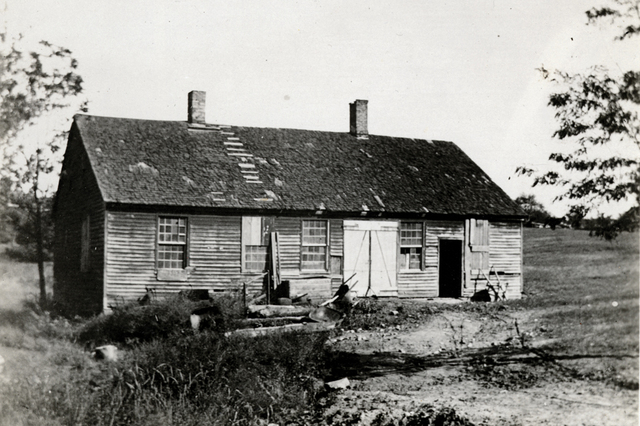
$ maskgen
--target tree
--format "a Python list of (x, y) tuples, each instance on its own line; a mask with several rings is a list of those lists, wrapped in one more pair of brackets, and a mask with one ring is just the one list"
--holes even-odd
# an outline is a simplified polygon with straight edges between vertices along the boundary
[[(578, 212), (583, 217), (606, 202), (618, 202), (630, 199), (636, 206), (638, 202), (638, 185), (640, 181), (640, 120), (638, 114), (640, 103), (640, 71), (631, 70), (617, 75), (611, 74), (604, 66), (595, 66), (580, 74), (571, 74), (560, 71), (552, 73), (541, 67), (541, 74), (561, 87), (561, 91), (551, 94), (548, 105), (555, 109), (555, 117), (560, 127), (552, 135), (560, 140), (572, 142), (574, 147), (573, 151), (552, 153), (549, 158), (558, 168), (539, 174), (527, 167), (518, 167), (517, 172), (534, 177), (533, 186), (548, 185), (563, 187), (563, 193), (555, 199), (560, 200), (566, 199), (572, 202), (572, 213)], [(623, 22), (622, 31), (615, 40), (624, 40), (640, 34), (640, 0), (612, 0), (612, 7), (594, 8), (586, 12), (589, 25), (607, 19), (612, 23)]]
[[(33, 236), (22, 235), (18, 242), (33, 241), (34, 235), (39, 275), (40, 303), (43, 307), (47, 301), (44, 269), (45, 253), (45, 237), (48, 233), (45, 201), (51, 197), (51, 188), (42, 179), (55, 171), (60, 161), (58, 156), (64, 140), (64, 133), (58, 131), (51, 139), (26, 142), (20, 141), (19, 136), (28, 127), (35, 125), (43, 115), (59, 110), (71, 108), (82, 91), (82, 79), (76, 72), (78, 64), (68, 49), (43, 41), (34, 49), (26, 49), (19, 46), (23, 38), (12, 39), (2, 32), (0, 36), (0, 141), (2, 145), (3, 177), (10, 180), (13, 190), (18, 193), (18, 209), (22, 209), (23, 217), (28, 223), (17, 222), (17, 231), (30, 229)], [(86, 110), (86, 103), (82, 103), (79, 109)]]
[(601, 215), (591, 222), (588, 226), (590, 236), (595, 236), (610, 241), (614, 240), (621, 232), (632, 232), (638, 229), (639, 218), (640, 214), (640, 207), (636, 206), (623, 213), (618, 219), (612, 219), (603, 215)]
[(37, 262), (39, 255), (39, 241), (42, 240), (42, 253), (44, 260), (50, 260), (52, 256), (53, 242), (54, 233), (52, 211), (53, 201), (53, 197), (48, 196), (39, 200), (42, 225), (38, 228), (37, 223), (38, 205), (36, 204), (32, 194), (26, 194), (21, 191), (13, 191), (11, 199), (11, 204), (6, 213), (6, 222), (14, 232), (14, 239), (17, 246), (7, 249), (7, 253), (9, 257), (22, 261)]
[(515, 199), (515, 202), (526, 212), (528, 216), (528, 220), (525, 222), (525, 226), (531, 227), (535, 224), (544, 224), (550, 216), (542, 204), (536, 199), (534, 195), (525, 195), (523, 194)]

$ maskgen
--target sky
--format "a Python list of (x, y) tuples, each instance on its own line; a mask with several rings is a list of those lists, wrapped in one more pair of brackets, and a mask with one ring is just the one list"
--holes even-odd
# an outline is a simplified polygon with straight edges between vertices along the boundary
[(45, 40), (70, 49), (78, 61), (90, 114), (145, 119), (186, 120), (187, 93), (193, 89), (207, 91), (206, 122), (223, 124), (346, 132), (349, 128), (348, 104), (356, 99), (369, 100), (369, 132), (373, 134), (454, 141), (512, 197), (532, 193), (555, 215), (565, 214), (564, 205), (551, 202), (557, 192), (548, 188), (531, 188), (531, 180), (515, 175), (518, 165), (542, 169), (549, 165), (547, 157), (562, 145), (551, 137), (557, 125), (547, 99), (555, 87), (536, 70), (541, 67), (579, 73), (593, 65), (606, 65), (613, 73), (640, 68), (640, 50), (637, 38), (627, 42), (614, 42), (615, 28), (586, 25), (585, 11), (605, 0), (550, 0), (522, 1), (494, 0), (450, 1), (326, 0), (322, 1), (252, 0), (227, 1), (207, 0), (3, 0), (3, 24), (11, 36), (21, 33), (26, 41)]

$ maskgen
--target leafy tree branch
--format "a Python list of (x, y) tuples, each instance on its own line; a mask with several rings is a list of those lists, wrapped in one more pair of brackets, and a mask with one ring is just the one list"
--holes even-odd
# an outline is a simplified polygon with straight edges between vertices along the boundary
[[(556, 139), (572, 146), (573, 150), (551, 153), (549, 159), (552, 165), (547, 171), (540, 172), (527, 167), (519, 167), (516, 173), (534, 177), (533, 186), (546, 185), (560, 187), (564, 190), (555, 200), (572, 200), (572, 211), (584, 216), (606, 203), (615, 203), (629, 199), (637, 206), (640, 177), (640, 71), (630, 70), (617, 75), (602, 66), (594, 66), (582, 73), (571, 74), (561, 71), (551, 72), (543, 67), (539, 69), (542, 76), (557, 86), (558, 90), (550, 95), (548, 105), (555, 110), (555, 116), (558, 127), (553, 134)], [(609, 24), (622, 26), (615, 40), (625, 40), (640, 34), (640, 0), (612, 0), (610, 6), (593, 8), (586, 12), (589, 25), (607, 20)], [(630, 229), (626, 224), (623, 229)]]
[[(33, 50), (22, 46), (22, 37), (14, 39), (0, 32), (0, 140), (2, 151), (2, 164), (1, 173), (3, 181), (2, 189), (10, 194), (3, 194), (3, 198), (17, 201), (0, 206), (0, 215), (5, 225), (9, 224), (19, 233), (14, 239), (20, 244), (34, 246), (39, 272), (40, 302), (43, 307), (47, 302), (44, 268), (46, 256), (47, 236), (51, 235), (52, 223), (50, 213), (51, 188), (42, 179), (47, 175), (52, 174), (60, 163), (59, 153), (65, 140), (64, 133), (59, 131), (43, 140), (21, 140), (27, 127), (36, 125), (43, 116), (54, 112), (78, 107), (81, 111), (86, 111), (86, 102), (79, 102), (83, 80), (77, 72), (78, 63), (67, 49), (42, 40)], [(60, 123), (61, 128), (68, 128), (68, 117)]]

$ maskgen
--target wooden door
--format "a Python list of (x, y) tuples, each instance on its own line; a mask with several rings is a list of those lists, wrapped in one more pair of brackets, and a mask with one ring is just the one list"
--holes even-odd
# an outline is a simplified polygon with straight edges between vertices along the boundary
[(397, 257), (398, 223), (387, 221), (364, 221), (344, 220), (344, 278), (348, 278), (355, 273), (354, 278), (348, 283), (351, 287), (356, 283), (352, 290), (360, 297), (373, 295), (384, 296), (397, 296), (397, 274), (396, 269)]
[(463, 251), (463, 245), (461, 240), (439, 239), (439, 297), (448, 297), (455, 298), (461, 296), (462, 285)]

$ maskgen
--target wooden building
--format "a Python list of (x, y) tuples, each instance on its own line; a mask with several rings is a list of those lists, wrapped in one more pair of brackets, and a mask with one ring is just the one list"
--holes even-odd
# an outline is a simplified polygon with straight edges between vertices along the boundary
[[(137, 299), (150, 287), (160, 293), (187, 289), (234, 290), (264, 272), (270, 235), (277, 233), (281, 278), (290, 282), (290, 293), (307, 293), (314, 298), (327, 298), (346, 278), (356, 273), (354, 290), (360, 295), (395, 296), (405, 298), (466, 297), (498, 280), (506, 298), (519, 298), (522, 290), (522, 221), (525, 214), (476, 164), (451, 142), (370, 135), (367, 130), (367, 101), (359, 100), (350, 105), (350, 131), (344, 133), (207, 124), (204, 114), (205, 92), (190, 92), (188, 100), (188, 121), (158, 121), (76, 115), (70, 133), (55, 204), (54, 298), (74, 311), (84, 313), (101, 312), (116, 304)], [(262, 283), (257, 279), (249, 290), (258, 290)]]

